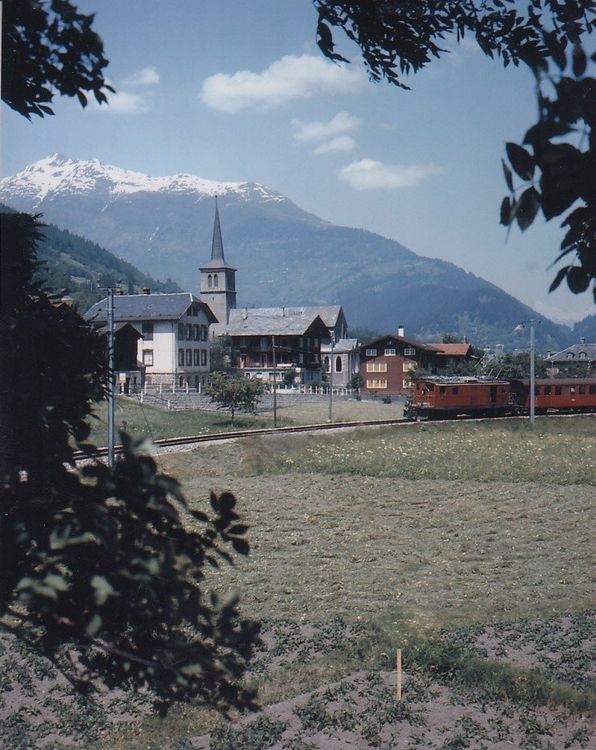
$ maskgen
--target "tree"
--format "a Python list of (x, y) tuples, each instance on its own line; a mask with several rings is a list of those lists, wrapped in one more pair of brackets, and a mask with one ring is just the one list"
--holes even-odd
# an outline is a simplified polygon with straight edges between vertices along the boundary
[(1, 215), (2, 243), (2, 292), (0, 303), (1, 478), (0, 495), (0, 616), (11, 615), (0, 626), (13, 631), (57, 664), (65, 653), (76, 651), (76, 659), (61, 670), (79, 687), (91, 689), (95, 677), (112, 686), (149, 688), (157, 703), (165, 707), (173, 701), (201, 697), (220, 710), (254, 706), (253, 695), (237, 684), (259, 635), (257, 624), (238, 615), (236, 596), (219, 601), (215, 595), (206, 596), (202, 586), (205, 565), (219, 566), (220, 561), (234, 562), (226, 546), (245, 556), (249, 549), (232, 494), (211, 495), (211, 515), (189, 508), (176, 480), (161, 473), (139, 443), (122, 433), (124, 455), (112, 470), (97, 460), (76, 472), (72, 449), (84, 445), (90, 429), (85, 419), (104, 388), (105, 354), (103, 342), (70, 307), (53, 305), (33, 275), (37, 266), (33, 252), (41, 230), (35, 218), (20, 214)]
[[(498, 361), (498, 368), (497, 377), (505, 379), (526, 378), (530, 377), (530, 352), (518, 352), (516, 353), (507, 353)], [(547, 377), (547, 363), (541, 356), (535, 356), (535, 374), (537, 378), (542, 378)]]
[[(551, 286), (552, 291), (565, 277), (572, 293), (584, 292), (592, 282), (596, 301), (596, 203), (594, 181), (595, 166), (593, 124), (595, 115), (595, 80), (585, 75), (588, 60), (581, 41), (595, 26), (593, 0), (528, 0), (525, 12), (522, 4), (509, 0), (393, 0), (314, 0), (318, 15), (318, 44), (324, 55), (333, 60), (348, 62), (337, 51), (333, 32), (338, 28), (359, 46), (371, 77), (375, 81), (385, 80), (403, 89), (409, 88), (400, 77), (404, 74), (418, 71), (446, 51), (440, 45), (449, 33), (459, 42), (467, 35), (472, 36), (485, 54), (502, 60), (504, 65), (525, 63), (535, 74), (539, 121), (526, 133), (524, 142), (532, 152), (515, 143), (507, 143), (507, 155), (512, 168), (525, 183), (523, 192), (517, 197), (510, 166), (504, 162), (505, 177), (510, 194), (501, 205), (501, 222), (509, 227), (516, 220), (522, 231), (531, 225), (540, 209), (547, 221), (572, 208), (562, 224), (567, 228), (558, 260), (568, 257), (575, 260), (558, 272)], [(571, 60), (571, 76), (562, 75), (568, 64)], [(570, 135), (577, 135), (577, 145), (567, 142)], [(533, 181), (535, 171), (541, 175)]]
[(241, 410), (255, 413), (257, 404), (265, 390), (265, 386), (260, 380), (240, 375), (231, 375), (219, 372), (213, 372), (210, 377), (206, 392), (212, 400), (217, 403), (219, 409), (230, 409), (232, 422), (233, 422), (236, 410)]
[(105, 91), (115, 91), (104, 78), (104, 68), (109, 64), (103, 53), (103, 43), (92, 27), (94, 16), (81, 14), (68, 0), (53, 0), (46, 2), (39, 0), (4, 0), (2, 26), (2, 99), (7, 105), (29, 119), (33, 114), (42, 117), (53, 114), (50, 104), (56, 93), (72, 97), (76, 96), (83, 107), (87, 105), (87, 93), (91, 92), (99, 104), (107, 101)]
[(210, 372), (226, 372), (229, 370), (231, 361), (231, 350), (232, 342), (231, 337), (223, 335), (225, 336), (219, 336), (212, 342), (210, 350)]

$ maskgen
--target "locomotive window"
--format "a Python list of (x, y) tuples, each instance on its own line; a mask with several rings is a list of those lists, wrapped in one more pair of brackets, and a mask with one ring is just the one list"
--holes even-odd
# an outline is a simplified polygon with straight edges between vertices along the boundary
[(562, 393), (562, 386), (555, 386), (555, 395), (561, 395)]
[(452, 393), (454, 394), (458, 394), (459, 390), (459, 388), (457, 387), (453, 387), (452, 389)]
[(536, 396), (540, 395), (540, 388), (537, 386), (535, 386), (535, 394)]
[(552, 390), (552, 386), (545, 386), (544, 389), (544, 395), (551, 395)]
[(575, 388), (576, 387), (572, 386), (570, 388), (570, 393), (575, 394)]
[(585, 385), (581, 384), (578, 386), (578, 390), (579, 394), (585, 394)]
[(589, 393), (591, 394), (595, 394), (596, 392), (596, 385), (590, 385), (589, 388)]
[(445, 386), (441, 386), (439, 389), (439, 393), (442, 394), (444, 394), (446, 392), (446, 388)]

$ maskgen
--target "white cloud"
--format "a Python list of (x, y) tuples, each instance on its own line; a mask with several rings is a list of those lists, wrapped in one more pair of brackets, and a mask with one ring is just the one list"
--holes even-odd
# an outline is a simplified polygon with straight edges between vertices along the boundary
[(305, 54), (298, 57), (294, 55), (287, 55), (274, 62), (265, 70), (260, 73), (254, 73), (250, 71), (239, 71), (231, 75), (225, 74), (214, 74), (203, 82), (200, 97), (205, 105), (222, 112), (234, 113), (246, 108), (262, 106), (278, 106), (293, 100), (309, 98), (318, 93), (356, 93), (367, 79), (361, 69), (342, 67), (317, 56)]
[(330, 121), (326, 122), (315, 121), (307, 123), (296, 121), (293, 123), (295, 130), (294, 138), (298, 141), (316, 141), (328, 139), (346, 133), (354, 131), (362, 124), (360, 119), (346, 112), (339, 112)]
[(115, 93), (108, 93), (108, 102), (100, 105), (93, 100), (94, 107), (101, 111), (114, 114), (142, 114), (150, 111), (150, 105), (146, 98), (138, 94), (124, 91), (118, 91)]
[(399, 164), (391, 165), (369, 159), (365, 159), (353, 162), (340, 170), (339, 179), (348, 182), (355, 190), (393, 189), (401, 189), (414, 186), (428, 177), (440, 173), (441, 169), (437, 164), (403, 165)]
[(160, 84), (160, 77), (157, 71), (154, 67), (143, 67), (122, 81), (126, 85), (135, 87), (138, 86), (148, 86)]
[(342, 135), (322, 143), (315, 148), (313, 154), (324, 154), (334, 152), (343, 152), (353, 150), (356, 144), (353, 138), (346, 135)]

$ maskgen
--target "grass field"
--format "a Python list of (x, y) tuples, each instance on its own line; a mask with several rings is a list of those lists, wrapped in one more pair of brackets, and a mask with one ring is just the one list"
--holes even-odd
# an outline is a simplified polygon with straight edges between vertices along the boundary
[[(250, 680), (257, 685), (264, 712), (229, 725), (201, 706), (178, 706), (165, 718), (148, 715), (143, 707), (115, 697), (107, 708), (89, 710), (90, 724), (65, 712), (87, 746), (104, 750), (277, 749), (394, 748), (504, 750), (508, 747), (579, 750), (595, 746), (588, 717), (596, 705), (591, 654), (596, 643), (593, 587), (596, 483), (596, 418), (584, 417), (539, 419), (533, 429), (523, 420), (389, 426), (321, 434), (259, 436), (157, 456), (161, 468), (179, 478), (192, 507), (206, 508), (210, 490), (235, 492), (240, 514), (250, 526), (251, 555), (232, 566), (208, 572), (207, 585), (218, 590), (239, 589), (243, 613), (263, 621), (266, 645), (252, 666)], [(393, 684), (396, 647), (404, 649), (405, 702), (395, 703)], [(107, 718), (122, 713), (139, 721), (114, 729)], [(6, 738), (18, 737), (22, 714), (10, 718)], [(3, 675), (0, 661), (0, 681), (15, 679), (15, 665), (8, 664)]]
[[(346, 400), (334, 398), (332, 409), (332, 418), (334, 422), (357, 421), (392, 419), (402, 418), (403, 414), (403, 403), (398, 401), (388, 404), (384, 404), (380, 401), (368, 401)], [(308, 424), (323, 423), (327, 421), (329, 406), (326, 398), (318, 402), (304, 403), (299, 403), (279, 410), (279, 414), (285, 419), (297, 424)], [(264, 412), (259, 416), (266, 416), (272, 419), (272, 412)]]

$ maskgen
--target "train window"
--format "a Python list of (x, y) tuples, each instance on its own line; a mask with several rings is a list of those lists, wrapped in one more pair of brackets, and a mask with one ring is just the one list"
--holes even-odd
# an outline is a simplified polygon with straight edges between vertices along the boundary
[(578, 390), (579, 394), (585, 394), (585, 385), (581, 384), (578, 386)]
[(562, 386), (555, 386), (555, 395), (561, 395), (562, 393)]
[(534, 391), (536, 396), (540, 395), (540, 388), (537, 386), (535, 386), (535, 391)]
[(459, 390), (459, 388), (457, 387), (453, 387), (452, 389), (452, 393), (454, 394), (458, 394)]
[(446, 388), (445, 386), (441, 386), (439, 389), (439, 393), (442, 394), (444, 394), (446, 392)]
[(551, 395), (552, 390), (552, 386), (545, 386), (544, 389), (544, 396)]
[(596, 385), (590, 385), (589, 388), (589, 393), (591, 394), (595, 394), (596, 392)]
[(570, 392), (571, 394), (575, 394), (575, 387), (573, 386), (570, 387)]

